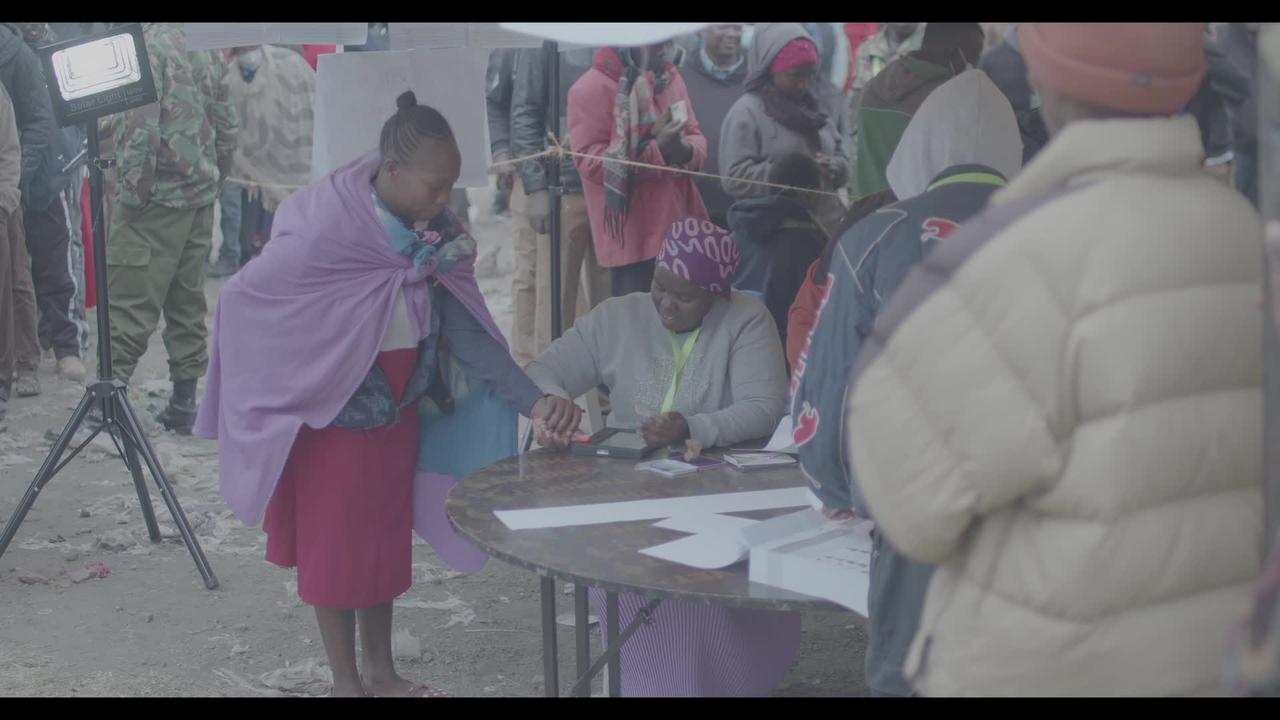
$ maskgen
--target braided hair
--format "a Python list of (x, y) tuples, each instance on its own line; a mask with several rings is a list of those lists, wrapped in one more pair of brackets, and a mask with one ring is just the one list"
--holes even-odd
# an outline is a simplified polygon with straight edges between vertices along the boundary
[(399, 95), (396, 100), (397, 110), (384, 124), (381, 132), (379, 147), (383, 159), (393, 159), (401, 163), (409, 162), (420, 145), (425, 141), (442, 142), (457, 146), (454, 135), (445, 117), (432, 107), (418, 104), (415, 93), (410, 90)]

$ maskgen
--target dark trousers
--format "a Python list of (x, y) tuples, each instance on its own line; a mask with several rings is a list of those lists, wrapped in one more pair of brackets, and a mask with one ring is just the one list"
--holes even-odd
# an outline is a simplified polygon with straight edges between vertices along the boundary
[(655, 269), (655, 260), (651, 259), (643, 262), (611, 268), (610, 269), (612, 296), (616, 297), (638, 292), (650, 292)]
[(70, 356), (79, 357), (79, 342), (77, 326), (72, 318), (72, 305), (75, 294), (75, 286), (71, 273), (69, 250), (70, 232), (67, 222), (66, 209), (60, 196), (46, 208), (38, 210), (29, 208), (24, 210), (27, 249), (31, 260), (31, 270), (38, 312), (38, 334), (40, 346), (47, 349), (52, 348), (58, 360)]

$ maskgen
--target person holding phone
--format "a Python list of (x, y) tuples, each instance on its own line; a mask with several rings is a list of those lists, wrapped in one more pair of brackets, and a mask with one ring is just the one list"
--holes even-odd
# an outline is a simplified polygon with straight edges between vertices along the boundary
[[(700, 171), (707, 157), (707, 146), (681, 74), (669, 60), (672, 42), (636, 48), (599, 47), (593, 59), (593, 66), (569, 89), (568, 124), (575, 154), (574, 161), (582, 180), (597, 261), (610, 270), (613, 296), (648, 291), (666, 226), (673, 217), (708, 218), (707, 210), (690, 174), (667, 172), (666, 168)], [(672, 110), (682, 102), (684, 110)]]
[[(607, 418), (611, 427), (637, 430), (648, 447), (660, 448), (692, 441), (704, 447), (725, 446), (770, 435), (783, 417), (787, 391), (782, 345), (772, 317), (762, 303), (729, 287), (739, 259), (732, 235), (706, 220), (689, 216), (675, 221), (665, 235), (650, 291), (612, 298), (581, 319), (526, 370), (543, 393), (574, 398), (602, 384), (609, 387), (614, 412)], [(667, 600), (622, 648), (624, 696), (766, 696), (784, 676), (799, 645), (800, 619), (796, 613), (721, 608)], [(624, 627), (645, 603), (645, 598), (623, 594), (619, 599), (619, 621)], [(543, 429), (536, 436), (542, 445), (564, 448), (572, 438)], [(590, 597), (598, 615), (604, 616), (604, 594), (593, 590)]]

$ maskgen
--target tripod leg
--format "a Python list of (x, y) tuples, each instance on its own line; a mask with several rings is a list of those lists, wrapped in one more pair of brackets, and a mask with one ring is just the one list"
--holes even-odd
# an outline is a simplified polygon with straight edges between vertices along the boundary
[(218, 586), (218, 582), (193, 532), (177, 498), (142, 430), (142, 426), (128, 401), (127, 390), (122, 388), (113, 394), (114, 404), (119, 417), (126, 423), (125, 431), (130, 435), (145, 462), (174, 521), (208, 589), (212, 590)]
[(159, 542), (161, 537), (148, 489), (145, 481), (136, 446), (130, 432), (122, 432), (120, 439), (125, 452), (125, 462), (132, 476), (140, 504), (140, 508), (148, 531), (149, 537), (152, 542)]
[(82, 422), (87, 415), (92, 404), (93, 396), (92, 391), (86, 391), (68, 423), (56, 441), (18, 506), (0, 536), (0, 557), (3, 555), (15, 535), (19, 526), (33, 505), (37, 496), (52, 477), (63, 455)]

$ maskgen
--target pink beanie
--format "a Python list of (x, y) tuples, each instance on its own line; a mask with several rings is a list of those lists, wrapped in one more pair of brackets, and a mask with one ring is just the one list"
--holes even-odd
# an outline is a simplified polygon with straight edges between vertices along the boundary
[(1206, 71), (1203, 47), (1204, 23), (1024, 23), (1019, 26), (1019, 42), (1030, 73), (1037, 83), (1058, 94), (1107, 109), (1134, 114), (1173, 114), (1183, 109), (1198, 89)]
[(770, 75), (776, 75), (784, 72), (792, 68), (809, 64), (816, 65), (820, 62), (816, 46), (811, 40), (804, 38), (797, 38), (791, 41), (780, 50), (771, 64), (769, 69)]

